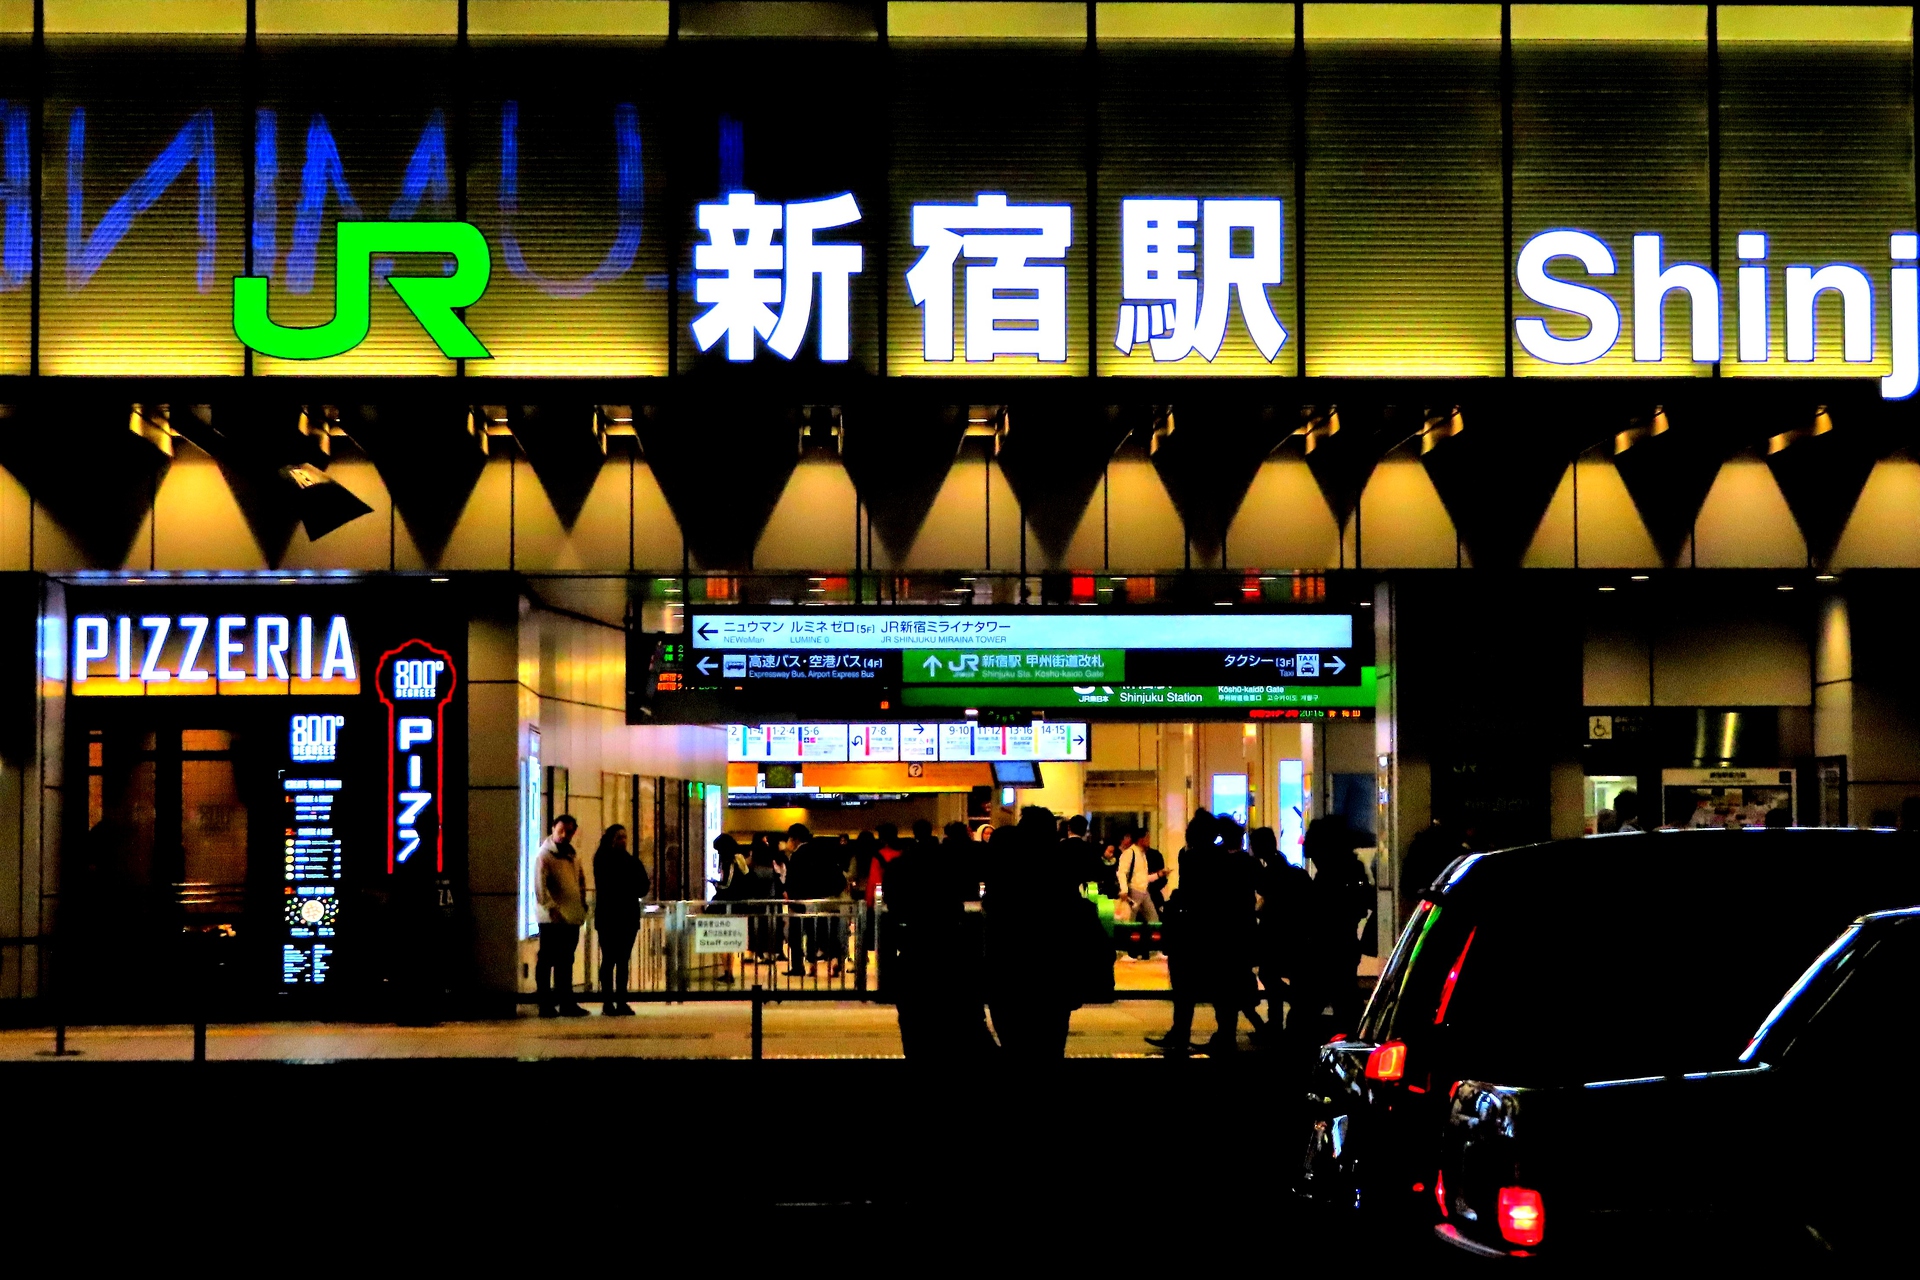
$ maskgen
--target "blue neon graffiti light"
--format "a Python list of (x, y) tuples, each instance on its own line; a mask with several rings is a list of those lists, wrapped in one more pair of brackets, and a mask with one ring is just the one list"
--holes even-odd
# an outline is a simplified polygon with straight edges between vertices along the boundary
[(66, 173), (68, 202), (66, 280), (70, 290), (79, 290), (90, 281), (131, 228), (135, 217), (152, 206), (191, 164), (196, 169), (198, 250), (195, 282), (199, 292), (209, 292), (214, 282), (214, 255), (216, 238), (214, 116), (209, 108), (195, 112), (172, 141), (104, 215), (91, 233), (84, 231), (84, 177), (86, 138), (86, 110), (75, 108), (69, 123)]
[(599, 266), (577, 280), (553, 280), (541, 276), (528, 265), (515, 229), (518, 214), (519, 157), (517, 100), (503, 103), (501, 122), (501, 173), (499, 199), (502, 252), (509, 271), (552, 297), (579, 298), (624, 275), (633, 265), (641, 239), (644, 184), (641, 141), (636, 108), (631, 104), (618, 104), (614, 110), (617, 227), (614, 241)]

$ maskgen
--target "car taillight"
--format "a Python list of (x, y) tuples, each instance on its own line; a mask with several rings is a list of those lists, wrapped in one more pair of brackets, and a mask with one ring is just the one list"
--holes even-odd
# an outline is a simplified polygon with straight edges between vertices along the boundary
[(1365, 1068), (1365, 1075), (1368, 1079), (1392, 1082), (1400, 1080), (1404, 1074), (1407, 1046), (1401, 1041), (1388, 1041), (1372, 1050), (1368, 1057)]
[(1334, 1044), (1343, 1042), (1348, 1039), (1347, 1033), (1336, 1033), (1331, 1036), (1327, 1042), (1329, 1044)]
[(1442, 1218), (1450, 1216), (1446, 1196), (1443, 1171), (1437, 1171), (1434, 1189), (1434, 1193)]
[(1541, 1243), (1544, 1235), (1544, 1207), (1540, 1193), (1530, 1189), (1515, 1187), (1502, 1187), (1499, 1192), (1498, 1205), (1498, 1224), (1503, 1238), (1509, 1243), (1524, 1246), (1535, 1246)]

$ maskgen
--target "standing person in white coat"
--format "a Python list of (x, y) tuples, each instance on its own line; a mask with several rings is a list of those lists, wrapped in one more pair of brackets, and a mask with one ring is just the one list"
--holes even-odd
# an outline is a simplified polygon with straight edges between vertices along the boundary
[[(535, 968), (540, 1017), (584, 1017), (588, 1014), (573, 997), (572, 980), (574, 957), (581, 929), (587, 919), (583, 873), (571, 841), (578, 827), (572, 815), (560, 815), (554, 819), (549, 837), (540, 845), (535, 868), (540, 944)], [(564, 994), (564, 1004), (556, 1004), (555, 987)]]
[[(1155, 880), (1155, 870), (1151, 865), (1145, 841), (1130, 831), (1120, 837), (1117, 871), (1121, 899), (1129, 903), (1132, 921), (1144, 924), (1157, 924), (1160, 917), (1151, 891)], [(1143, 940), (1134, 954), (1135, 959), (1144, 959), (1147, 949)]]

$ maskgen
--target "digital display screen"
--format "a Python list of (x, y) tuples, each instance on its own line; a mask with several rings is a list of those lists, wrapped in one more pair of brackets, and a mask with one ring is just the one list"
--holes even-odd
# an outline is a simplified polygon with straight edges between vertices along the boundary
[(995, 761), (992, 766), (992, 774), (995, 785), (1006, 787), (1038, 787), (1042, 785), (1039, 763), (1031, 761)]
[(1088, 759), (1089, 727), (1085, 722), (1041, 722), (1023, 726), (986, 726), (971, 722), (884, 724), (735, 724), (726, 726), (729, 762), (828, 763), (1031, 760), (1078, 761)]

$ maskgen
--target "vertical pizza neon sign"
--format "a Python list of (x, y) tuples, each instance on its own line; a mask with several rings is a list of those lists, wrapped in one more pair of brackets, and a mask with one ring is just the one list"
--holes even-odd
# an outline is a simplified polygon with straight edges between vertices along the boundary
[(436, 873), (444, 871), (444, 714), (457, 682), (451, 655), (417, 638), (381, 655), (376, 668), (376, 686), (388, 713), (387, 866), (389, 874), (431, 845)]

